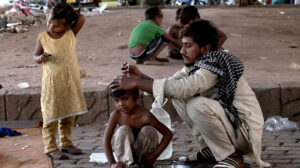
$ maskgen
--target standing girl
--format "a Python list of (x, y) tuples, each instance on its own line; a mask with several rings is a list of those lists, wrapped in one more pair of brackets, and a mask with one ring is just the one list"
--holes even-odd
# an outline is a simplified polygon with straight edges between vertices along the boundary
[[(45, 147), (45, 152), (47, 156), (53, 159), (68, 159), (68, 156), (62, 153), (81, 154), (81, 150), (74, 146), (71, 139), (71, 132), (75, 119), (76, 115), (87, 113), (86, 103), (83, 94), (80, 81), (80, 72), (76, 52), (76, 35), (82, 27), (85, 21), (84, 16), (80, 14), (69, 5), (65, 3), (58, 3), (53, 9), (47, 23), (48, 30), (39, 34), (35, 51), (34, 60), (38, 63), (43, 65), (42, 89), (41, 98), (41, 108), (43, 119), (43, 126), (42, 130)], [(58, 130), (59, 134), (61, 152), (56, 145), (56, 136)]]

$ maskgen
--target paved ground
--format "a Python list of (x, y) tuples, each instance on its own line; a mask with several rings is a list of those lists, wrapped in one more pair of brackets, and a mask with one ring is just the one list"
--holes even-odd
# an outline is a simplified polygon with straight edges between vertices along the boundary
[[(264, 131), (263, 141), (262, 156), (263, 159), (272, 163), (272, 168), (300, 168), (300, 131), (284, 131), (274, 132)], [(74, 127), (73, 136), (74, 143), (85, 152), (83, 155), (74, 156), (70, 156), (70, 160), (58, 161), (57, 160), (53, 161), (53, 166), (56, 168), (66, 168), (89, 167), (94, 167), (105, 168), (109, 167), (108, 164), (89, 163), (89, 158), (90, 154), (96, 152), (104, 152), (103, 145), (103, 136), (105, 128), (105, 125), (96, 125), (92, 126), (86, 126)], [(191, 168), (189, 167), (198, 168), (208, 168), (213, 166), (210, 164), (182, 163), (183, 162), (173, 161), (178, 159), (179, 156), (186, 156), (195, 152), (199, 149), (198, 145), (196, 141), (189, 133), (185, 125), (177, 122), (178, 123), (173, 123), (172, 128), (174, 129), (173, 148), (173, 153), (172, 160), (164, 161), (159, 161), (156, 166), (158, 168)], [(252, 168), (256, 167), (252, 164), (248, 164), (248, 167)]]

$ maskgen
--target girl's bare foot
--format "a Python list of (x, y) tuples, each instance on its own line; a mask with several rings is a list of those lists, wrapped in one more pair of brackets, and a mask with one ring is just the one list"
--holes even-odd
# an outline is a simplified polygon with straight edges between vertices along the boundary
[(48, 157), (54, 160), (64, 160), (69, 159), (69, 157), (61, 152), (62, 151), (57, 150), (47, 153), (46, 154)]
[(61, 151), (65, 153), (69, 153), (75, 155), (83, 154), (82, 153), (82, 151), (78, 148), (73, 145), (69, 146), (67, 146), (61, 147)]

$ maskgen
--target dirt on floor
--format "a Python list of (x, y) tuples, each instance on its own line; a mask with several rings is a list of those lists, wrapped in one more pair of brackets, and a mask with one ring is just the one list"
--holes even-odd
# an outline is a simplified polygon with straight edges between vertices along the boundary
[[(228, 8), (216, 7), (214, 8), (199, 8), (201, 18), (213, 21), (219, 28), (225, 32), (228, 38), (223, 47), (241, 59), (245, 65), (245, 70), (244, 74), (249, 83), (270, 83), (293, 82), (300, 82), (300, 68), (298, 67), (300, 63), (300, 7), (274, 7), (268, 8), (264, 7)], [(83, 87), (91, 87), (98, 86), (100, 82), (109, 82), (117, 75), (121, 75), (120, 67), (124, 61), (134, 64), (129, 56), (128, 49), (119, 49), (119, 46), (128, 44), (130, 33), (137, 24), (144, 19), (144, 9), (130, 9), (122, 8), (117, 10), (108, 10), (104, 14), (93, 16), (86, 16), (86, 22), (81, 32), (79, 32), (77, 39), (78, 41), (77, 52), (80, 68), (86, 71), (87, 76), (81, 79)], [(0, 82), (6, 90), (10, 90), (18, 88), (18, 83), (27, 82), (32, 87), (41, 87), (42, 66), (35, 63), (33, 59), (33, 54), (35, 47), (38, 33), (47, 30), (45, 23), (36, 26), (32, 26), (28, 32), (20, 34), (4, 34), (0, 35)], [(168, 77), (181, 68), (183, 65), (181, 60), (171, 60), (163, 66), (153, 65), (137, 65), (141, 70), (147, 74), (155, 78)], [(176, 8), (166, 8), (162, 10), (164, 14), (162, 26), (166, 30), (174, 21)], [(158, 57), (166, 57), (167, 51), (166, 48)]]
[(22, 133), (22, 135), (10, 137), (1, 137), (1, 144), (6, 144), (0, 146), (0, 157), (1, 167), (10, 168), (16, 167), (29, 168), (51, 168), (52, 166), (51, 159), (44, 155), (44, 144), (43, 144), (41, 128), (19, 128), (17, 129), (12, 129)]

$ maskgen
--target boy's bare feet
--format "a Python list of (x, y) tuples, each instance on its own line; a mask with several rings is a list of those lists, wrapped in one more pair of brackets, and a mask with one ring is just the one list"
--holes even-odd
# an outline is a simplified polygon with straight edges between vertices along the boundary
[(144, 65), (164, 65), (164, 63), (162, 62), (160, 62), (155, 59), (151, 59), (144, 61)]
[(165, 58), (161, 58), (155, 57), (155, 61), (156, 60), (160, 62), (169, 62), (169, 59)]
[(82, 153), (82, 151), (78, 148), (73, 145), (69, 146), (67, 146), (61, 147), (61, 151), (65, 153), (69, 153), (75, 155), (83, 154)]
[(46, 152), (46, 156), (47, 156), (52, 159), (55, 160), (62, 160), (69, 159), (69, 157), (61, 152), (62, 151), (56, 150), (55, 151), (47, 153)]
[(142, 60), (136, 60), (136, 64), (143, 64), (145, 62)]

